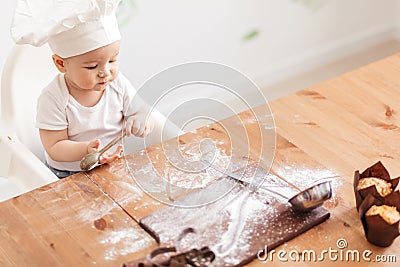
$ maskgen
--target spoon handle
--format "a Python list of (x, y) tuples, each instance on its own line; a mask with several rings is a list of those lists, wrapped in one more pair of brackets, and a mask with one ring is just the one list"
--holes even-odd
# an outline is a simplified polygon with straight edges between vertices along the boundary
[(125, 135), (125, 131), (122, 132), (122, 133), (112, 140), (105, 146), (99, 151), (99, 156), (103, 154), (103, 153), (109, 149), (121, 140)]
[[(242, 179), (242, 177), (238, 175), (227, 170), (223, 170), (216, 166), (212, 164), (212, 163), (205, 159), (201, 159), (199, 160), (206, 164), (207, 164), (207, 166), (212, 168), (218, 172), (227, 176), (237, 181), (246, 185), (250, 185), (251, 187), (251, 182), (247, 181)], [(264, 181), (262, 181), (257, 187), (256, 189), (260, 188), (275, 194), (278, 195), (284, 199), (289, 200), (289, 197), (286, 196), (274, 190), (270, 189), (271, 186), (266, 185), (262, 185)]]
[(297, 186), (291, 182), (284, 178), (280, 175), (276, 173), (276, 172), (272, 170), (272, 167), (269, 172), (285, 182), (289, 185), (294, 188), (300, 192), (303, 190), (301, 189)]

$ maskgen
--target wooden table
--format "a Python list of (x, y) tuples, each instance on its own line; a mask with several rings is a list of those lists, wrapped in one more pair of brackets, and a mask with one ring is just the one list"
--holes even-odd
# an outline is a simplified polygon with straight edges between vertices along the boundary
[[(167, 160), (162, 149), (179, 145), (183, 156), (199, 154), (198, 144), (207, 137), (217, 141), (219, 159), (238, 162), (234, 167), (239, 168), (250, 161), (258, 162), (260, 158), (260, 131), (251, 111), (239, 114), (248, 138), (244, 137), (243, 130), (235, 130), (234, 124), (238, 117), (229, 118), (217, 124), (207, 126), (173, 140), (156, 145), (106, 166), (56, 182), (0, 204), (0, 266), (122, 266), (122, 263), (145, 255), (157, 247), (156, 242), (138, 226), (137, 221), (166, 205), (160, 199), (168, 203), (188, 193), (184, 190), (172, 190), (167, 181), (198, 187), (211, 183), (216, 176), (209, 172), (197, 176), (178, 171)], [(352, 185), (354, 170), (363, 170), (378, 161), (382, 161), (394, 178), (400, 175), (400, 100), (400, 53), (372, 64), (277, 100), (270, 103), (276, 127), (276, 147), (272, 170), (301, 186), (314, 179), (332, 175), (341, 176), (333, 183), (334, 197), (323, 206), (331, 212), (330, 219), (277, 248), (288, 253), (292, 251), (315, 250), (318, 255), (324, 250), (337, 249), (337, 240), (346, 239), (347, 250), (372, 251), (371, 260), (377, 255), (395, 256), (400, 261), (400, 237), (389, 248), (379, 248), (367, 242), (356, 210)], [(274, 257), (273, 266), (289, 265), (302, 266), (314, 266), (322, 262), (293, 262), (286, 256), (287, 262), (283, 262)], [(381, 262), (345, 262), (352, 265), (382, 266)], [(327, 255), (322, 264), (342, 265), (343, 261), (330, 260)], [(233, 159), (229, 143), (239, 144)], [(270, 125), (272, 117), (264, 116), (261, 125)], [(265, 266), (259, 260), (255, 260), (248, 266)], [(266, 107), (257, 107), (254, 112), (261, 114)], [(149, 195), (143, 192), (143, 186), (153, 192)], [(231, 127), (228, 134), (222, 126)], [(266, 142), (264, 148), (274, 144)], [(247, 142), (240, 142), (243, 137)], [(272, 130), (265, 126), (267, 132)]]

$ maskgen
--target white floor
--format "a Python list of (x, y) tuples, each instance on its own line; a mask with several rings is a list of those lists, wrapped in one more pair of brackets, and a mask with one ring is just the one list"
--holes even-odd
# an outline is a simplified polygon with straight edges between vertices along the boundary
[(268, 100), (270, 101), (289, 94), (306, 88), (319, 83), (328, 79), (350, 71), (373, 62), (386, 57), (400, 52), (400, 41), (391, 40), (353, 55), (347, 58), (314, 70), (303, 73), (294, 77), (291, 77), (282, 82), (263, 88), (262, 90)]

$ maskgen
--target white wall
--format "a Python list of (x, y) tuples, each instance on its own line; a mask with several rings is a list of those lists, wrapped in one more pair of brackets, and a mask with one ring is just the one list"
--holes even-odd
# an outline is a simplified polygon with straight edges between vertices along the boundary
[[(122, 28), (124, 36), (122, 69), (138, 86), (150, 76), (167, 67), (178, 63), (196, 60), (206, 60), (220, 62), (238, 69), (251, 77), (262, 87), (293, 73), (308, 69), (338, 59), (356, 51), (393, 37), (395, 32), (395, 17), (397, 0), (315, 0), (314, 3), (320, 3), (320, 7), (314, 10), (305, 4), (314, 1), (278, 0), (221, 0), (217, 1), (213, 0), (137, 0), (131, 21)], [(243, 41), (243, 36), (254, 29), (260, 31), (257, 37), (247, 41)]]

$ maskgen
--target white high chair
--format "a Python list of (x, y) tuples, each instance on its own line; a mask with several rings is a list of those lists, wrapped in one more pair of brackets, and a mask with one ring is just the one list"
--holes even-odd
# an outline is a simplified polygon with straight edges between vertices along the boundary
[[(46, 45), (38, 48), (27, 45), (16, 45), (9, 55), (4, 66), (1, 81), (0, 148), (0, 201), (13, 197), (59, 179), (44, 165), (44, 151), (40, 141), (38, 130), (35, 126), (36, 106), (37, 99), (41, 91), (53, 78), (57, 72), (51, 58), (51, 49)], [(126, 152), (130, 153), (161, 141), (161, 133), (164, 139), (173, 138), (179, 134), (179, 129), (159, 112), (154, 110), (156, 121), (155, 131), (144, 142), (140, 139), (132, 142), (133, 138), (124, 143)]]
[(0, 201), (5, 200), (59, 179), (43, 164), (44, 156), (38, 132), (35, 128), (36, 101), (42, 89), (52, 78), (56, 74), (56, 69), (52, 66), (50, 49), (46, 47), (37, 48), (29, 46), (15, 46), (12, 49), (4, 65), (1, 81), (0, 152)]

